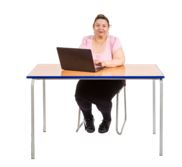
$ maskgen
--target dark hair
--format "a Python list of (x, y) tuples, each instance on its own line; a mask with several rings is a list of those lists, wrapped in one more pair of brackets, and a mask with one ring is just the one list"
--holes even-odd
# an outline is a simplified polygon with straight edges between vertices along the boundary
[(110, 24), (108, 18), (104, 15), (102, 14), (98, 14), (95, 19), (93, 25), (94, 27), (95, 22), (99, 19), (103, 19), (107, 21), (108, 25), (109, 28), (110, 26)]

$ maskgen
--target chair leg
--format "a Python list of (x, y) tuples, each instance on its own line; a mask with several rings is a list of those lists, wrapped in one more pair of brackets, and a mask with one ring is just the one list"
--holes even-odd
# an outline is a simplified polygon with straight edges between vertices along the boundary
[(119, 107), (118, 103), (119, 99), (119, 93), (117, 94), (116, 99), (116, 131), (118, 135), (121, 135), (123, 132), (124, 127), (127, 119), (127, 115), (126, 102), (126, 87), (124, 86), (123, 90), (124, 88), (124, 108), (125, 112), (124, 110), (125, 115), (123, 124), (120, 132), (118, 129), (118, 111)]
[(82, 125), (83, 125), (84, 121), (82, 121), (81, 125), (80, 123), (81, 111), (79, 108), (78, 115), (78, 119), (76, 132), (78, 132)]

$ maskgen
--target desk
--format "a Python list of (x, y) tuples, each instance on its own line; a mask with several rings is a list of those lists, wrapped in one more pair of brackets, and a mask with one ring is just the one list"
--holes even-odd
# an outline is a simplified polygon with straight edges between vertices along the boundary
[(31, 84), (31, 158), (34, 159), (35, 157), (35, 147), (34, 124), (34, 83), (36, 79), (43, 80), (43, 130), (45, 133), (46, 129), (46, 103), (45, 84), (45, 80), (56, 79), (100, 79), (98, 80), (105, 79), (113, 79), (111, 80), (120, 79), (124, 80), (133, 79), (143, 79), (152, 80), (153, 82), (153, 134), (157, 133), (156, 132), (156, 118), (155, 104), (156, 106), (155, 99), (155, 81), (158, 80), (160, 81), (160, 115), (159, 140), (159, 155), (162, 156), (163, 154), (163, 82), (164, 76), (160, 70), (157, 65), (151, 64), (128, 64), (121, 67), (110, 68), (106, 68), (100, 71), (96, 72), (89, 72), (71, 71), (63, 70), (61, 69), (59, 64), (38, 64), (27, 77), (28, 79), (32, 79)]

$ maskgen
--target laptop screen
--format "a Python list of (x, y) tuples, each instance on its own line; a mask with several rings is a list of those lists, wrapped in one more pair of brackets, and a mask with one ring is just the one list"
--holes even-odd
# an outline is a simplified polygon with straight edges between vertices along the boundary
[[(98, 70), (95, 67), (93, 59), (91, 50), (89, 49), (75, 48), (71, 48), (57, 47), (57, 51), (58, 53), (61, 66), (62, 69), (67, 70), (81, 71), (94, 72)], [(101, 66), (98, 67), (101, 68)]]

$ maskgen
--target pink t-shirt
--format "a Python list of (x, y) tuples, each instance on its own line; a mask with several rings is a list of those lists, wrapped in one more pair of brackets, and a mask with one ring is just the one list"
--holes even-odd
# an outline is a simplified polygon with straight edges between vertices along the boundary
[(105, 49), (100, 53), (95, 54), (92, 49), (92, 46), (93, 36), (88, 36), (84, 37), (80, 46), (80, 48), (91, 49), (93, 57), (94, 60), (103, 61), (108, 61), (113, 59), (112, 54), (117, 50), (121, 48), (122, 48), (120, 42), (118, 38), (113, 36), (108, 36), (107, 40), (106, 41)]

